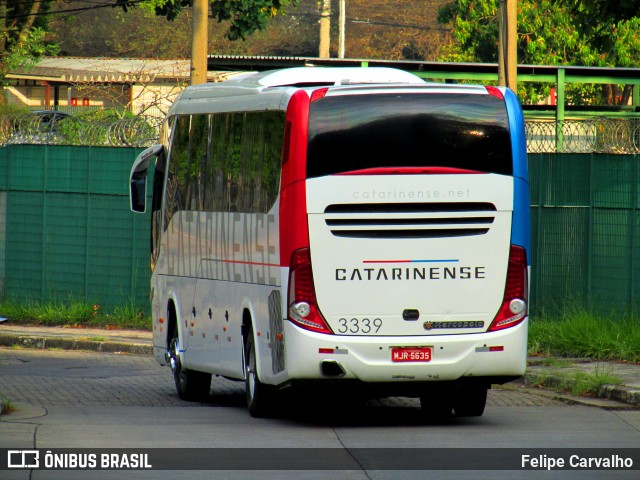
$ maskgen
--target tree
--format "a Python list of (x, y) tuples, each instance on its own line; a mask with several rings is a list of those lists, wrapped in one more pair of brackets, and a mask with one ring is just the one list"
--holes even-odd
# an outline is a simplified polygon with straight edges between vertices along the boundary
[[(57, 48), (45, 41), (46, 15), (51, 4), (51, 0), (0, 0), (0, 84), (4, 84), (4, 79), (8, 71), (19, 66), (31, 64), (40, 56), (55, 53)], [(0, 102), (4, 101), (4, 97), (0, 95)]]
[[(640, 18), (634, 15), (640, 10), (640, 0), (519, 0), (518, 5), (518, 61), (522, 64), (597, 66), (602, 67), (640, 67)], [(439, 10), (439, 21), (451, 27), (455, 40), (440, 59), (450, 61), (497, 62), (498, 16), (498, 0), (456, 0)], [(589, 101), (589, 89), (581, 88), (567, 89), (568, 98), (572, 95), (575, 103)], [(614, 87), (608, 86), (603, 89), (602, 102), (606, 103), (615, 101), (606, 91), (614, 91)], [(629, 91), (626, 87), (625, 92), (617, 101), (625, 103)], [(527, 93), (529, 100), (536, 101), (535, 92), (531, 90)], [(541, 95), (548, 95), (548, 88), (536, 91)]]
[[(63, 55), (140, 58), (187, 58), (190, 54), (190, 9), (184, 9), (170, 24), (165, 17), (157, 16), (147, 3), (147, 8), (135, 8), (125, 13), (121, 8), (90, 9), (68, 15), (56, 15), (51, 19), (50, 32), (52, 40), (59, 43)], [(373, 3), (369, 0), (347, 0), (347, 7), (345, 56), (352, 58), (430, 60), (436, 60), (443, 45), (449, 42), (449, 34), (444, 26), (438, 24), (436, 19), (438, 10), (448, 0), (382, 0)], [(318, 55), (320, 7), (318, 0), (299, 0), (294, 8), (292, 3), (286, 10), (286, 15), (278, 15), (270, 20), (264, 30), (255, 32), (241, 42), (228, 40), (225, 28), (220, 28), (212, 18), (209, 27), (209, 50), (210, 54), (291, 56), (312, 57)], [(333, 6), (332, 39), (338, 38), (337, 15), (339, 10)], [(73, 0), (74, 8), (95, 6), (95, 0)], [(331, 56), (338, 56), (338, 50), (333, 48)], [(337, 47), (338, 41), (332, 41), (332, 46)], [(168, 39), (167, 28), (172, 29)]]
[[(231, 40), (244, 39), (248, 35), (258, 30), (262, 30), (266, 27), (268, 20), (283, 12), (288, 5), (296, 4), (298, 0), (211, 0), (211, 13), (218, 22), (229, 21), (230, 25), (227, 31), (227, 37)], [(186, 8), (192, 6), (194, 0), (142, 0), (141, 6), (153, 9), (157, 15), (166, 17), (170, 21), (175, 19)], [(123, 8), (130, 6), (135, 2), (121, 1)]]

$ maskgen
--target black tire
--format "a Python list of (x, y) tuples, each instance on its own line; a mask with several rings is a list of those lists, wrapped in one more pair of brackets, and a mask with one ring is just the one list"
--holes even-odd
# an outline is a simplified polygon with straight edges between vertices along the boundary
[(482, 416), (486, 405), (488, 387), (483, 385), (470, 385), (468, 386), (462, 386), (456, 389), (456, 394), (454, 400), (453, 406), (456, 416), (463, 417), (477, 417)]
[(420, 401), (423, 415), (426, 420), (433, 422), (445, 422), (451, 418), (453, 407), (453, 403), (452, 392), (450, 388), (443, 388), (441, 389), (431, 389), (420, 397)]
[(176, 327), (169, 346), (169, 362), (173, 375), (178, 395), (182, 400), (193, 401), (199, 401), (206, 400), (209, 394), (212, 376), (211, 374), (187, 369), (182, 366), (179, 353), (179, 335)]
[(256, 350), (253, 333), (253, 329), (249, 327), (245, 341), (244, 358), (245, 379), (247, 406), (249, 413), (254, 417), (267, 417), (272, 415), (274, 407), (274, 392), (271, 386), (265, 385), (259, 380), (257, 372)]

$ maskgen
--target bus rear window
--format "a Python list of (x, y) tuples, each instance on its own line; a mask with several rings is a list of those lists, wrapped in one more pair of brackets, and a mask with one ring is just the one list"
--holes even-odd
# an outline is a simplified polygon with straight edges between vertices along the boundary
[(307, 163), (308, 178), (373, 168), (396, 167), (444, 167), (511, 175), (513, 170), (508, 119), (504, 101), (491, 95), (475, 94), (374, 94), (366, 95), (327, 96), (311, 104), (309, 119), (309, 139)]

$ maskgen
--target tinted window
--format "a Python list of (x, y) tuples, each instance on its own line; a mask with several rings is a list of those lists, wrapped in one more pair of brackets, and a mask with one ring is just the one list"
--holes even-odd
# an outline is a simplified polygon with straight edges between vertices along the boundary
[(311, 104), (309, 123), (309, 143), (307, 165), (307, 177), (315, 177), (363, 169), (383, 167), (421, 167), (426, 166), (449, 167), (512, 175), (511, 149), (507, 115), (504, 101), (490, 95), (476, 94), (385, 94), (370, 95), (328, 96)]
[(174, 122), (174, 133), (169, 162), (169, 173), (166, 190), (165, 229), (175, 212), (188, 210), (195, 211), (266, 213), (272, 208), (278, 196), (284, 127), (284, 113), (279, 111), (185, 115), (178, 116)]
[(211, 139), (211, 158), (207, 165), (205, 184), (205, 209), (212, 211), (225, 211), (251, 213), (267, 213), (273, 206), (278, 196), (284, 127), (284, 113), (277, 111), (229, 113), (216, 114), (212, 115)]

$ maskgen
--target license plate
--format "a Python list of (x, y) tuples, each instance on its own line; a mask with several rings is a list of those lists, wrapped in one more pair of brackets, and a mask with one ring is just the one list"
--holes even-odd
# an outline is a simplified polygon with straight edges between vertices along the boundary
[(391, 349), (391, 358), (392, 362), (430, 362), (432, 358), (432, 347), (396, 347)]

